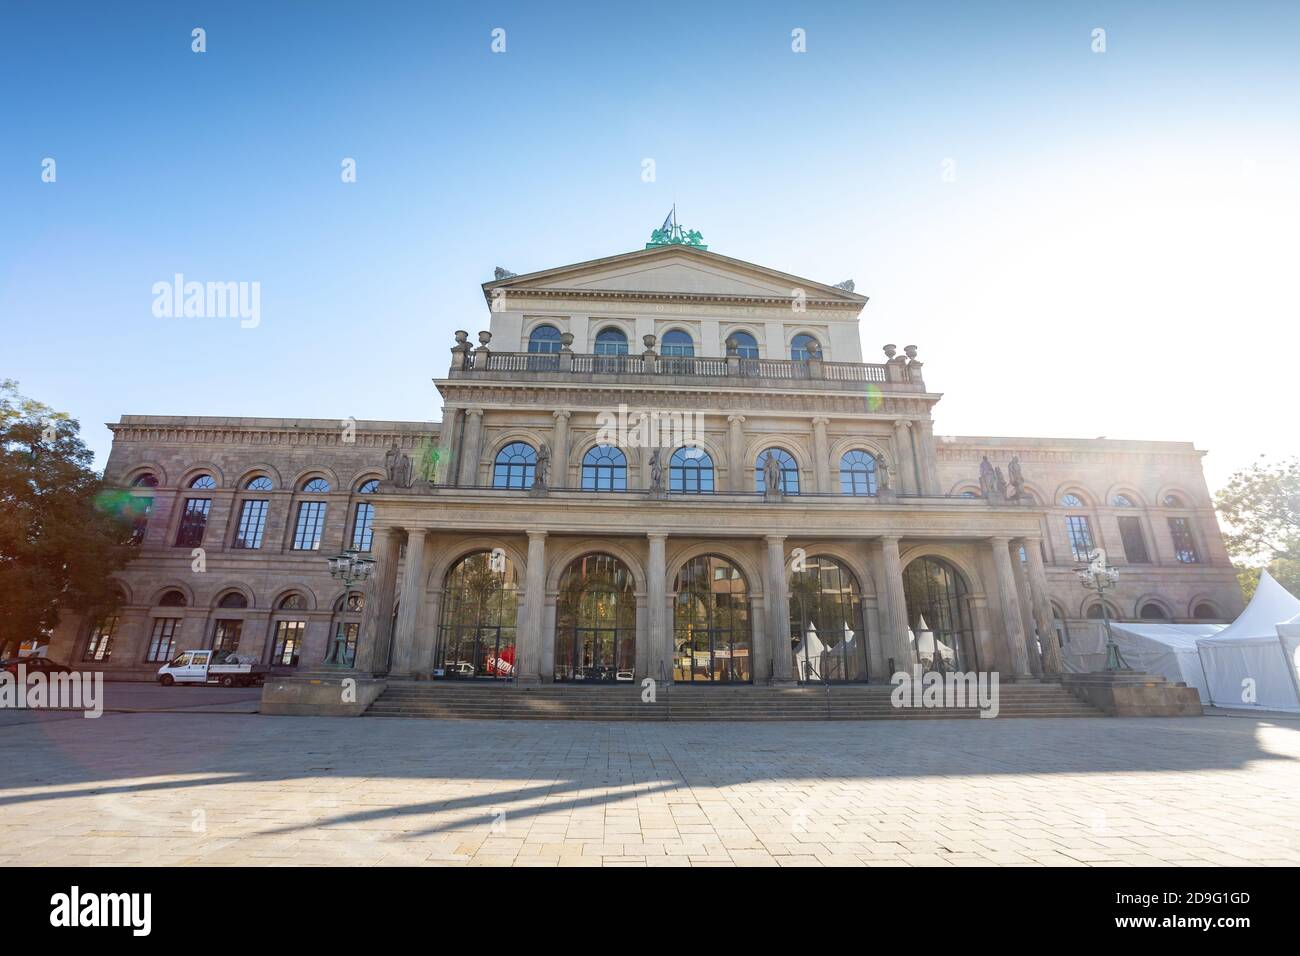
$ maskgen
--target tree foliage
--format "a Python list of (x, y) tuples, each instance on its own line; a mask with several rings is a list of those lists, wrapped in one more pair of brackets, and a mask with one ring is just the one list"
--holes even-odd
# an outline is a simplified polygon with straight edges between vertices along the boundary
[(114, 608), (119, 595), (111, 576), (135, 555), (129, 544), (133, 516), (123, 499), (107, 490), (93, 467), (93, 456), (81, 440), (77, 421), (19, 393), (16, 381), (0, 379), (0, 657), (15, 653), (20, 642), (48, 634), (59, 622), (61, 613)]
[(1238, 577), (1247, 601), (1252, 596), (1261, 570), (1265, 569), (1293, 594), (1300, 594), (1300, 459), (1293, 458), (1276, 463), (1258, 463), (1234, 474), (1216, 497), (1216, 507), (1228, 528), (1224, 542), (1238, 569)]

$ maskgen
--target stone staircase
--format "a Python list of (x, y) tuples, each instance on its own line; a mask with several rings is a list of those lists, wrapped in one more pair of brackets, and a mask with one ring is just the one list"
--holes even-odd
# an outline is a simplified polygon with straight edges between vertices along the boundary
[[(642, 703), (640, 685), (626, 684), (591, 686), (553, 684), (522, 688), (499, 684), (446, 681), (393, 681), (367, 710), (365, 716), (473, 719), (639, 720), (654, 721), (935, 719), (978, 718), (978, 708), (897, 708), (891, 705), (891, 685), (855, 685), (786, 687), (754, 686), (699, 687), (687, 685), (660, 686), (655, 703)], [(1096, 717), (1105, 715), (1054, 682), (1023, 682), (999, 686), (999, 717)]]

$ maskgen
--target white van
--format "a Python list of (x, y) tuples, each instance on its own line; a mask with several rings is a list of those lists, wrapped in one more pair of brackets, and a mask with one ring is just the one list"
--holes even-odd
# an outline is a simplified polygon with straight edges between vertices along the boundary
[(224, 651), (205, 650), (184, 651), (158, 670), (158, 680), (164, 687), (176, 684), (218, 684), (225, 687), (260, 685), (264, 682), (269, 669), (266, 665), (240, 662), (237, 656)]

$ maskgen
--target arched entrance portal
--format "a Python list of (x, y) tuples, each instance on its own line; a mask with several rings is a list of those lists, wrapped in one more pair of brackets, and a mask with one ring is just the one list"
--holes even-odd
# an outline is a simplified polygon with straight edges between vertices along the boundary
[(752, 643), (748, 586), (743, 574), (730, 562), (720, 557), (708, 555), (695, 557), (683, 565), (675, 580), (673, 680), (678, 681), (711, 683), (718, 682), (752, 682)]
[(509, 679), (515, 676), (515, 650), (518, 609), (516, 568), (503, 552), (480, 551), (468, 555), (455, 564), (446, 576), (437, 647), (434, 659), (434, 673), (450, 678), (470, 679), (475, 678)]
[(636, 631), (636, 599), (632, 574), (618, 558), (608, 554), (586, 554), (571, 563), (560, 578), (556, 620), (555, 681), (632, 681), (634, 676)]
[(961, 574), (949, 562), (933, 557), (921, 557), (908, 564), (903, 575), (910, 643), (917, 663), (925, 670), (947, 671), (977, 669), (980, 667), (967, 605), (967, 586)]
[(795, 675), (798, 680), (827, 682), (862, 681), (867, 680), (866, 634), (863, 622), (860, 592), (854, 574), (838, 561), (825, 555), (806, 558), (802, 569), (792, 573), (790, 585), (790, 631)]

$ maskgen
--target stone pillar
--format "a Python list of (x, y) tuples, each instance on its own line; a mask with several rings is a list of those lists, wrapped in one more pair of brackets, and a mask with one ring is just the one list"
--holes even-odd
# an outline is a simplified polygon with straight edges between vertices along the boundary
[(749, 490), (747, 481), (750, 471), (748, 464), (745, 460), (745, 448), (743, 426), (746, 416), (737, 413), (727, 415), (728, 429), (728, 454), (729, 490), (733, 492), (744, 492)]
[(927, 418), (915, 421), (913, 432), (921, 475), (920, 493), (928, 495), (939, 495), (943, 493), (940, 487), (937, 458), (933, 430), (933, 422)]
[(371, 554), (376, 565), (365, 590), (365, 603), (360, 624), (355, 664), (357, 670), (366, 673), (385, 673), (388, 667), (391, 622), (396, 586), (397, 567), (400, 550), (400, 532), (394, 529), (375, 530)]
[(1062, 674), (1061, 650), (1048, 594), (1048, 586), (1042, 556), (1040, 538), (1026, 538), (1023, 543), (1026, 550), (1030, 596), (1034, 619), (1042, 649), (1042, 664), (1044, 673), (1049, 676)]
[(656, 681), (665, 680), (672, 682), (672, 672), (669, 665), (671, 641), (670, 629), (671, 623), (667, 607), (666, 588), (666, 567), (665, 552), (667, 535), (660, 533), (648, 533), (648, 555), (646, 568), (648, 613), (647, 618), (648, 632), (644, 657), (644, 671), (636, 677), (650, 677)]
[(817, 416), (812, 419), (813, 433), (815, 490), (819, 493), (830, 493), (838, 489), (831, 488), (831, 473), (829, 456), (830, 452), (827, 432), (828, 418), (823, 416)]
[(551, 453), (549, 484), (553, 487), (567, 487), (569, 480), (568, 433), (571, 411), (564, 409), (553, 411), (554, 424)]
[(895, 470), (897, 481), (896, 491), (903, 494), (917, 493), (915, 461), (912, 446), (911, 423), (908, 419), (897, 419), (894, 424)]
[(401, 599), (393, 641), (391, 672), (394, 676), (409, 676), (414, 666), (414, 652), (420, 607), (424, 598), (424, 547), (427, 534), (426, 529), (408, 529), (405, 566), (401, 589)]
[(460, 463), (459, 482), (460, 486), (471, 486), (476, 484), (481, 448), (482, 421), (483, 411), (480, 407), (466, 409), (465, 415), (464, 434), (462, 445), (462, 459)]
[(1005, 638), (1006, 649), (1011, 666), (1012, 676), (1025, 677), (1029, 675), (1029, 671), (1025, 640), (1009, 549), (1010, 541), (1008, 537), (999, 536), (988, 539), (995, 572), (997, 591), (1001, 614), (999, 622)]
[(1025, 637), (1025, 646), (1030, 672), (1036, 677), (1042, 677), (1042, 656), (1039, 649), (1033, 617), (1032, 604), (1026, 568), (1020, 557), (1020, 539), (1014, 539), (1009, 546), (1009, 557), (1012, 564), (1017, 594), (1017, 606), (1021, 617), (1022, 631)]
[(528, 543), (524, 597), (521, 626), (516, 647), (516, 685), (538, 684), (541, 680), (542, 666), (542, 640), (545, 598), (545, 543), (548, 532), (537, 530), (527, 531)]
[(894, 668), (885, 678), (892, 677), (893, 672), (909, 670), (916, 661), (908, 635), (909, 630), (906, 601), (898, 536), (887, 535), (880, 538), (880, 579), (878, 586), (880, 596), (884, 598), (885, 611), (882, 629), (884, 636), (884, 654), (887, 671), (889, 658), (893, 658)]
[[(770, 654), (772, 681), (776, 683), (794, 683), (792, 654), (790, 646), (789, 623), (790, 616), (788, 582), (785, 563), (784, 548), (785, 535), (766, 535), (767, 548), (765, 592), (767, 606), (767, 643)], [(754, 675), (758, 680), (761, 675)]]

